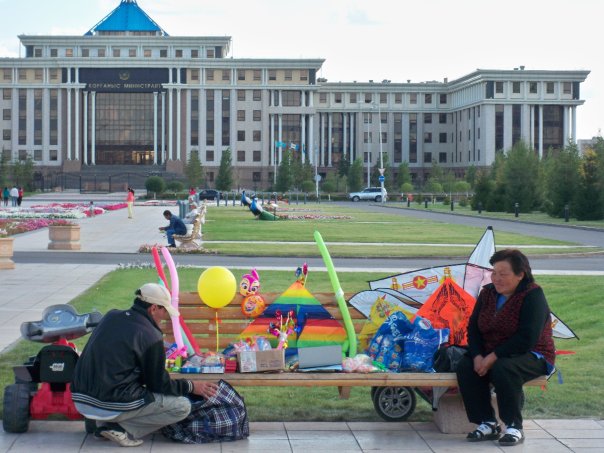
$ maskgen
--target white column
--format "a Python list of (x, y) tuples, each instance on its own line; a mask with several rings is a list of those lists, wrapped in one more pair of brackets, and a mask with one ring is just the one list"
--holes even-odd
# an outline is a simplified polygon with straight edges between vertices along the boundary
[(350, 118), (349, 125), (350, 123), (349, 132), (349, 163), (351, 164), (353, 161), (355, 157), (354, 156), (354, 139), (355, 123), (353, 120), (356, 114), (350, 113)]
[(539, 105), (539, 149), (538, 153), (540, 160), (543, 156), (543, 105)]
[[(282, 114), (278, 114), (278, 140), (279, 142), (283, 142), (282, 131)], [(283, 148), (279, 146), (278, 155), (278, 159), (277, 163), (280, 164), (282, 161), (283, 155), (282, 157), (283, 152)]]
[[(71, 125), (72, 121), (71, 114), (71, 89), (67, 87), (67, 160), (71, 160), (72, 157), (71, 152)], [(69, 68), (68, 71), (69, 74)]]
[(84, 111), (83, 114), (83, 148), (82, 152), (83, 156), (83, 163), (88, 166), (88, 95), (88, 91), (84, 91), (84, 103), (83, 107)]
[(314, 116), (312, 113), (309, 117), (309, 125), (308, 123), (309, 133), (308, 135), (309, 139), (309, 144), (307, 150), (309, 164), (314, 164), (315, 156), (314, 157), (315, 151), (313, 144), (317, 142), (314, 137)]
[(325, 164), (325, 113), (321, 114), (320, 115), (320, 155), (319, 166), (324, 166)]
[(165, 91), (162, 91), (161, 94), (161, 149), (161, 163), (165, 165), (166, 159), (165, 135), (166, 126), (165, 109)]
[[(176, 131), (176, 160), (181, 160), (181, 90), (179, 87), (176, 91), (177, 98), (176, 101), (176, 110), (177, 108), (176, 117), (176, 122), (177, 120), (176, 126), (177, 130)], [(180, 75), (180, 70), (178, 70), (178, 74)]]
[(301, 118), (301, 140), (300, 147), (301, 163), (305, 163), (306, 159), (306, 155), (308, 151), (306, 148), (306, 115), (302, 113)]
[(328, 113), (328, 140), (327, 144), (328, 150), (328, 164), (327, 162), (328, 167), (332, 167), (332, 117), (332, 113)]
[(90, 93), (92, 97), (91, 102), (91, 164), (94, 165), (96, 164), (96, 92), (94, 91)]
[[(42, 108), (42, 135), (43, 157), (44, 160), (49, 160), (50, 129), (50, 91), (47, 87), (43, 89)], [(45, 69), (44, 73), (46, 77), (47, 72)]]
[(154, 153), (153, 160), (154, 165), (158, 165), (158, 127), (157, 129), (158, 113), (157, 111), (158, 107), (158, 92), (154, 92), (153, 95), (154, 95), (153, 114), (154, 114), (153, 119), (153, 149)]
[[(74, 91), (75, 111), (75, 146), (74, 148), (75, 160), (80, 160), (80, 139), (79, 141), (80, 129), (79, 107), (80, 103), (80, 90), (76, 88)], [(78, 72), (76, 69), (76, 79)]]
[(576, 128), (577, 124), (576, 123), (576, 106), (572, 106), (571, 108), (572, 116), (572, 123), (571, 127), (572, 133), (572, 141), (575, 145), (577, 143)]
[(168, 153), (167, 160), (173, 160), (173, 88), (169, 88), (168, 95)]

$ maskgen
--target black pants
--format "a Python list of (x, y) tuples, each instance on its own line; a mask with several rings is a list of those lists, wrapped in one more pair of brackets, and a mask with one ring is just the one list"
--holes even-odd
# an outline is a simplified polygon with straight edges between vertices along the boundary
[(517, 429), (522, 429), (523, 418), (521, 413), (522, 405), (522, 387), (525, 382), (546, 374), (546, 361), (529, 352), (521, 355), (509, 358), (499, 358), (485, 376), (481, 377), (474, 370), (473, 359), (467, 354), (459, 363), (456, 371), (459, 385), (469, 422), (477, 424), (487, 421), (495, 421), (496, 417), (491, 402), (490, 383), (495, 387), (500, 419), (508, 426), (513, 426)]

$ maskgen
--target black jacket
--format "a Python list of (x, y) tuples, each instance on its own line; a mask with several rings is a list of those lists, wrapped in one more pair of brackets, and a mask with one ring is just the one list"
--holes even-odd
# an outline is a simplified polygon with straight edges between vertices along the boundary
[(141, 407), (154, 400), (152, 393), (178, 396), (191, 393), (194, 385), (188, 380), (171, 380), (165, 368), (165, 355), (162, 331), (144, 309), (135, 302), (129, 310), (112, 310), (106, 314), (93, 332), (76, 365), (71, 389), (74, 401), (113, 411), (130, 411)]

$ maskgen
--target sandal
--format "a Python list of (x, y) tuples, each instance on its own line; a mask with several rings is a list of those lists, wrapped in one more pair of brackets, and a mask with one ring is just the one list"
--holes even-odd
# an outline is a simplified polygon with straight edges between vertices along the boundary
[(466, 440), (470, 442), (476, 442), (490, 440), (495, 440), (499, 439), (501, 433), (501, 429), (499, 425), (495, 422), (483, 422), (473, 431), (467, 434)]
[(512, 427), (508, 427), (505, 432), (505, 433), (499, 440), (500, 446), (512, 446), (520, 444), (524, 441), (524, 436), (522, 430), (517, 429)]

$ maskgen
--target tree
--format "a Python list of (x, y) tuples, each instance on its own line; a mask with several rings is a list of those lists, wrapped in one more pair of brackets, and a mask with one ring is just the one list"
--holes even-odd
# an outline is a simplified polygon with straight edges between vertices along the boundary
[(154, 198), (158, 193), (162, 193), (165, 190), (166, 184), (163, 178), (159, 176), (152, 176), (147, 178), (145, 182), (145, 187), (148, 192), (153, 192)]
[(16, 160), (12, 162), (11, 169), (12, 176), (15, 184), (28, 190), (32, 190), (33, 188), (32, 181), (33, 183), (33, 177), (34, 163), (33, 158), (28, 154), (25, 160)]
[(184, 172), (187, 179), (187, 182), (190, 187), (203, 187), (204, 178), (203, 167), (199, 157), (198, 151), (192, 151), (190, 155), (189, 159), (184, 168)]
[(472, 165), (468, 168), (465, 177), (466, 182), (468, 182), (471, 188), (475, 188), (474, 187), (476, 183), (477, 175), (477, 170), (476, 166)]
[(291, 187), (293, 182), (293, 178), (291, 168), (291, 160), (292, 158), (290, 149), (283, 152), (282, 156), (282, 160), (278, 168), (277, 172), (276, 185), (275, 190), (280, 192), (284, 192), (288, 191)]
[(600, 220), (604, 218), (604, 201), (602, 193), (602, 184), (597, 153), (592, 150), (587, 150), (584, 154), (581, 163), (578, 189), (576, 193), (574, 214), (578, 220)]
[(474, 195), (471, 202), (471, 206), (473, 210), (478, 210), (479, 208), (486, 209), (488, 205), (495, 188), (495, 183), (491, 177), (490, 171), (485, 170), (481, 170), (476, 173), (476, 176), (474, 190)]
[(338, 163), (338, 176), (340, 177), (344, 177), (348, 175), (349, 169), (351, 164), (350, 163), (345, 152), (343, 152), (340, 160)]
[(403, 193), (405, 192), (402, 188), (403, 185), (408, 183), (412, 185), (412, 180), (409, 168), (408, 162), (404, 162), (399, 165), (398, 170), (397, 185)]
[(348, 184), (351, 192), (361, 191), (363, 184), (363, 163), (361, 159), (357, 157), (353, 162), (349, 169), (348, 174)]
[(230, 148), (226, 148), (222, 153), (218, 174), (216, 180), (216, 189), (220, 191), (227, 191), (231, 190), (233, 184), (232, 167), (232, 160)]
[(332, 172), (327, 174), (326, 178), (322, 181), (321, 187), (322, 191), (327, 193), (331, 193), (336, 191), (337, 176), (336, 173)]
[(539, 205), (541, 200), (538, 181), (539, 181), (540, 166), (538, 158), (534, 151), (528, 148), (528, 146), (522, 142), (517, 142), (508, 153), (505, 163), (503, 174), (503, 180), (505, 184), (504, 196), (505, 200), (505, 208), (508, 212), (512, 212), (516, 203), (518, 203), (520, 211), (525, 212), (529, 212)]
[(545, 195), (546, 201), (544, 205), (546, 211), (550, 216), (562, 218), (564, 215), (565, 206), (570, 204), (573, 200), (576, 194), (579, 183), (579, 175), (580, 161), (577, 146), (573, 144), (567, 146), (559, 152), (558, 156), (549, 158), (544, 161), (545, 183)]

